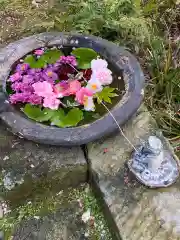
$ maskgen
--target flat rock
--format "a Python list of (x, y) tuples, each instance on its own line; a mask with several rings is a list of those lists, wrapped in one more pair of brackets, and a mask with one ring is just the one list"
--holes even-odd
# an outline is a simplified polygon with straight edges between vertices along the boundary
[(85, 159), (83, 151), (80, 147), (62, 148), (64, 147), (53, 147), (46, 145), (40, 145), (33, 143), (33, 142), (18, 138), (7, 131), (4, 125), (0, 121), (0, 170), (1, 168), (0, 177), (0, 188), (1, 192), (0, 196), (11, 202), (13, 204), (19, 204), (19, 201), (24, 200), (30, 196), (35, 195), (37, 191), (38, 193), (43, 192), (47, 189), (58, 191), (61, 189), (66, 189), (67, 187), (74, 186), (74, 187), (87, 180), (87, 163)]
[(86, 231), (85, 225), (82, 223), (80, 214), (79, 213), (79, 207), (77, 203), (70, 203), (65, 205), (64, 207), (62, 202), (62, 206), (55, 212), (48, 215), (44, 216), (39, 219), (31, 218), (31, 219), (27, 221), (22, 223), (16, 230), (14, 234), (13, 240), (25, 240), (23, 239), (30, 240), (78, 240), (83, 239), (85, 240), (84, 235)]
[[(179, 181), (171, 187), (164, 189), (159, 189), (153, 190), (145, 187), (136, 181), (135, 177), (130, 173), (128, 171), (126, 164), (130, 157), (133, 150), (133, 147), (127, 143), (127, 142), (121, 134), (117, 134), (113, 136), (93, 143), (88, 144), (88, 158), (90, 163), (92, 174), (92, 179), (107, 208), (108, 219), (110, 219), (113, 224), (116, 237), (115, 239), (130, 240), (151, 240), (180, 239), (180, 234), (174, 232), (173, 222), (168, 223), (161, 218), (157, 210), (159, 206), (153, 205), (156, 195), (163, 199), (160, 193), (167, 192), (171, 194), (172, 189), (176, 188), (176, 192), (180, 185)], [(173, 151), (167, 141), (158, 130), (155, 122), (144, 106), (142, 106), (134, 116), (123, 128), (123, 130), (128, 139), (136, 146), (148, 138), (149, 135), (155, 134), (163, 139), (164, 147), (167, 149), (174, 155)], [(163, 207), (161, 216), (168, 214), (163, 212), (167, 208)], [(168, 217), (173, 214), (170, 208)], [(172, 204), (176, 202), (172, 199)]]

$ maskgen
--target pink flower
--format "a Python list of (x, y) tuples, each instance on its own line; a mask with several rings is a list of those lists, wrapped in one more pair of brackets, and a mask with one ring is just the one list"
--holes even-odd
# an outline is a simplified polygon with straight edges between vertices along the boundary
[(12, 82), (19, 81), (22, 77), (22, 75), (18, 72), (10, 76), (10, 81)]
[(61, 98), (65, 96), (69, 96), (70, 94), (69, 84), (65, 81), (63, 81), (59, 83), (54, 86), (54, 92), (58, 98)]
[(92, 78), (94, 78), (98, 80), (103, 85), (107, 85), (111, 84), (113, 79), (112, 77), (112, 73), (109, 69), (105, 68), (104, 69), (100, 69), (96, 71), (93, 72)]
[(56, 95), (51, 95), (44, 98), (43, 106), (47, 108), (49, 108), (53, 110), (57, 110), (59, 108), (60, 100), (56, 98)]
[(36, 95), (43, 97), (47, 97), (53, 95), (53, 89), (52, 85), (48, 82), (45, 81), (41, 82), (39, 81), (35, 83), (32, 86), (34, 89)]
[(44, 50), (40, 49), (38, 49), (34, 51), (34, 54), (39, 55), (39, 56), (44, 54)]
[(106, 60), (100, 59), (96, 59), (95, 61), (95, 59), (91, 61), (91, 68), (93, 71), (95, 70), (104, 69), (102, 68), (107, 68), (108, 64)]
[(82, 87), (76, 94), (76, 98), (75, 99), (78, 103), (83, 104), (84, 104), (84, 98), (87, 97), (94, 95), (92, 94), (94, 93), (90, 90), (84, 87)]
[(81, 87), (81, 83), (77, 80), (73, 80), (75, 81), (71, 81), (69, 84), (69, 88), (70, 94), (75, 94), (79, 91)]

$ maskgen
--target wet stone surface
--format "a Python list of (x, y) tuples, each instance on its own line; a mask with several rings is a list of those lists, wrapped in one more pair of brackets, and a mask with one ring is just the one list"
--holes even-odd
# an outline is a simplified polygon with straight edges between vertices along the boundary
[(87, 179), (87, 164), (82, 150), (80, 147), (72, 148), (53, 147), (46, 145), (40, 145), (18, 138), (7, 131), (4, 125), (0, 121), (0, 165), (1, 173), (0, 171), (1, 187), (1, 198), (5, 198), (13, 205), (15, 205), (31, 196), (31, 197), (47, 188), (56, 191), (61, 189), (65, 189), (70, 186), (76, 186), (86, 181)]
[(36, 216), (27, 221), (22, 222), (16, 230), (13, 235), (14, 235), (13, 240), (21, 240), (25, 239), (32, 240), (67, 240), (75, 240), (86, 239), (84, 236), (86, 232), (86, 228), (81, 219), (80, 209), (78, 205), (77, 200), (76, 202), (66, 203), (61, 202), (61, 207), (54, 212), (48, 215), (42, 217)]
[[(128, 240), (160, 240), (171, 239), (175, 240), (180, 239), (180, 235), (173, 232), (173, 221), (167, 225), (170, 227), (164, 228), (165, 221), (160, 216), (156, 208), (153, 203), (156, 196), (164, 192), (171, 194), (172, 188), (176, 187), (179, 188), (179, 181), (171, 187), (162, 189), (153, 190), (145, 187), (138, 182), (132, 174), (128, 172), (127, 166), (127, 162), (131, 157), (133, 149), (120, 134), (118, 134), (94, 143), (88, 144), (88, 158), (91, 165), (92, 175), (95, 186), (99, 189), (99, 193), (108, 209), (108, 216), (111, 216), (114, 223), (114, 232), (117, 239)], [(157, 136), (162, 138), (165, 149), (168, 149), (171, 154), (173, 153), (168, 143), (159, 132), (155, 123), (145, 107), (143, 105), (134, 116), (123, 128), (124, 133), (132, 143), (136, 146), (143, 142), (151, 135), (156, 134)], [(169, 208), (168, 216), (173, 216), (174, 212)], [(166, 208), (161, 209), (163, 217), (166, 214)]]

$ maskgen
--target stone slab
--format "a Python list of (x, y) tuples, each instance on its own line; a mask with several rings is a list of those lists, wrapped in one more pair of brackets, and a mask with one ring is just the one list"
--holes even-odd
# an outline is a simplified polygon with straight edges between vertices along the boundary
[(68, 187), (72, 186), (74, 187), (87, 181), (87, 163), (85, 159), (83, 151), (80, 147), (70, 147), (66, 148), (62, 147), (54, 147), (46, 145), (39, 145), (32, 142), (21, 139), (13, 135), (7, 131), (5, 126), (0, 121), (0, 192), (0, 196), (13, 204), (18, 204), (21, 200), (23, 201), (30, 196), (34, 195), (37, 191), (38, 193), (46, 191), (44, 189), (53, 189), (55, 192)]
[(14, 235), (13, 240), (25, 240), (23, 239), (30, 240), (76, 240), (85, 239), (86, 227), (83, 223), (81, 219), (81, 215), (79, 205), (77, 201), (68, 202), (64, 203), (62, 200), (60, 207), (52, 213), (48, 214), (44, 216), (33, 218), (33, 217), (27, 221), (22, 222), (20, 226), (16, 230), (13, 235)]
[[(162, 221), (157, 212), (158, 206), (154, 206), (154, 197), (164, 192), (172, 193), (170, 192), (175, 189), (175, 192), (179, 192), (180, 183), (179, 179), (173, 186), (166, 189), (157, 189), (155, 190), (147, 188), (137, 182), (133, 175), (128, 172), (126, 164), (130, 157), (133, 149), (127, 142), (122, 135), (118, 133), (111, 137), (103, 139), (100, 141), (88, 144), (87, 148), (88, 152), (88, 158), (91, 168), (92, 176), (92, 180), (108, 210), (107, 213), (109, 218), (111, 218), (114, 224), (115, 238), (125, 240), (168, 240), (172, 239), (175, 240), (180, 239), (180, 235), (172, 233), (174, 226), (170, 223), (169, 227), (164, 227), (167, 223)], [(169, 149), (173, 155), (173, 151), (167, 141), (157, 129), (156, 124), (144, 106), (143, 105), (133, 117), (123, 128), (124, 133), (135, 146), (141, 143), (143, 140), (147, 139), (150, 134), (156, 134), (163, 140), (165, 148)], [(172, 197), (172, 206), (175, 202)], [(171, 208), (170, 210), (169, 209), (171, 215)]]

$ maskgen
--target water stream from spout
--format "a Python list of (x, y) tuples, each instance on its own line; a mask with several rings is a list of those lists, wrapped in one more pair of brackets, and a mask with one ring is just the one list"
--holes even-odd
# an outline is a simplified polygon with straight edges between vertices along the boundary
[[(116, 124), (119, 130), (122, 135), (131, 146), (137, 153), (138, 151), (131, 141), (127, 138), (119, 124), (115, 117), (105, 104), (99, 99), (99, 101), (100, 101), (102, 105), (110, 115)], [(69, 64), (77, 73), (80, 73), (73, 65)], [(87, 81), (82, 75), (83, 80), (87, 83)]]

